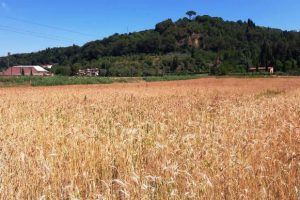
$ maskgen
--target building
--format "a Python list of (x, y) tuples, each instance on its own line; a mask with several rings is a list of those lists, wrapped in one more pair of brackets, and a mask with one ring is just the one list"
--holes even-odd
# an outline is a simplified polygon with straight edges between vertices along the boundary
[(51, 73), (45, 69), (40, 66), (13, 66), (0, 73), (1, 76), (19, 76), (23, 75), (28, 76), (32, 75), (35, 76), (52, 76), (52, 73)]
[(93, 68), (89, 69), (89, 68), (87, 69), (80, 69), (77, 74), (77, 75), (82, 76), (99, 76), (100, 71), (99, 70), (98, 68)]
[(47, 69), (52, 69), (53, 65), (52, 64), (48, 64), (46, 65), (41, 65), (42, 68)]
[(274, 72), (274, 67), (271, 66), (266, 69), (266, 67), (252, 67), (248, 68), (248, 71), (251, 72), (267, 72), (271, 74), (275, 73)]

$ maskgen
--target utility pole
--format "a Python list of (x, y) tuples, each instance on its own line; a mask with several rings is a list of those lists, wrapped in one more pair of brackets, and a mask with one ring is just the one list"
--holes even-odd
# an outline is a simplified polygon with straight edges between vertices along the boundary
[[(12, 53), (8, 52), (7, 57), (7, 63), (8, 61), (7, 65), (8, 69), (10, 66), (10, 54)], [(11, 69), (11, 76), (12, 74), (12, 67)]]

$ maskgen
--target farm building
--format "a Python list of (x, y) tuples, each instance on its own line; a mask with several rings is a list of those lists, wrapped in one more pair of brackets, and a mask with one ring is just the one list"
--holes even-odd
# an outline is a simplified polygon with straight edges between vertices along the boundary
[(31, 75), (36, 76), (50, 76), (53, 74), (48, 71), (40, 66), (13, 66), (0, 73), (1, 76), (18, 76), (22, 75), (29, 76)]
[(252, 67), (248, 68), (248, 71), (251, 72), (269, 72), (271, 74), (275, 73), (274, 72), (274, 67), (270, 66), (272, 67), (268, 67), (266, 71), (266, 67)]
[(47, 64), (49, 65), (41, 65), (42, 68), (47, 69), (52, 69), (53, 65), (51, 64)]
[(82, 76), (99, 76), (100, 70), (97, 68), (93, 68), (89, 69), (90, 68), (86, 69), (80, 69), (77, 74), (77, 75)]

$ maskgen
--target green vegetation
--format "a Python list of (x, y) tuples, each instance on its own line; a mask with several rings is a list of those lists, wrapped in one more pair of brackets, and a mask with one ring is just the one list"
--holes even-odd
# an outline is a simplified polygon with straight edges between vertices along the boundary
[(0, 86), (16, 86), (21, 85), (42, 86), (48, 86), (63, 85), (67, 85), (88, 84), (102, 84), (119, 83), (132, 82), (137, 81), (142, 79), (138, 78), (134, 78), (114, 77), (71, 77), (63, 76), (45, 77), (41, 77), (31, 76), (33, 77), (25, 76), (20, 76), (18, 77), (0, 77)]
[[(295, 31), (286, 31), (258, 26), (250, 19), (245, 22), (240, 20), (236, 22), (229, 21), (225, 21), (221, 18), (206, 16), (196, 16), (196, 11), (188, 11), (185, 17), (173, 22), (170, 18), (157, 24), (154, 29), (126, 34), (116, 34), (104, 39), (90, 42), (80, 47), (76, 45), (64, 48), (50, 48), (36, 53), (24, 54), (18, 54), (11, 56), (11, 62), (14, 66), (18, 64), (27, 65), (57, 64), (53, 71), (56, 74), (72, 76), (77, 74), (78, 69), (89, 68), (99, 68), (101, 72), (100, 76), (123, 76), (127, 77), (144, 76), (162, 76), (168, 74), (191, 74), (208, 73), (218, 75), (223, 75), (235, 73), (243, 74), (247, 72), (248, 67), (255, 66), (265, 67), (274, 66), (276, 72), (288, 74), (300, 74), (300, 33)], [(6, 57), (0, 58), (0, 68), (6, 68)]]
[(45, 86), (64, 85), (69, 85), (88, 84), (107, 84), (120, 82), (124, 83), (130, 81), (126, 78), (120, 78), (100, 77), (72, 77), (60, 76), (57, 76), (53, 77), (47, 77), (34, 80), (31, 83), (32, 86)]
[(0, 86), (22, 86), (26, 85), (31, 86), (51, 86), (62, 85), (95, 84), (100, 84), (123, 83), (127, 83), (141, 81), (151, 82), (156, 81), (161, 81), (184, 80), (193, 79), (208, 76), (204, 74), (200, 75), (170, 75), (150, 77), (142, 77), (144, 78), (138, 77), (75, 77), (61, 76), (47, 77), (27, 76), (5, 77), (0, 77)]

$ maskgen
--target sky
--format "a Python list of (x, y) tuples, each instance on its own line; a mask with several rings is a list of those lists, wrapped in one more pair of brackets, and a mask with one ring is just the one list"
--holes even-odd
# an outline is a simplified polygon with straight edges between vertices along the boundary
[(50, 0), (0, 0), (0, 56), (5, 56), (7, 52), (16, 53), (22, 53), (33, 52), (51, 47), (61, 47), (75, 44), (81, 46), (87, 42), (106, 37), (115, 33), (122, 33), (138, 31), (154, 28), (156, 23), (169, 18), (176, 20), (185, 16), (186, 11), (191, 10), (195, 11), (200, 15), (207, 15), (221, 17), (225, 20), (235, 21), (251, 19), (258, 25), (270, 27), (279, 28), (286, 30), (300, 30), (300, 0)]

